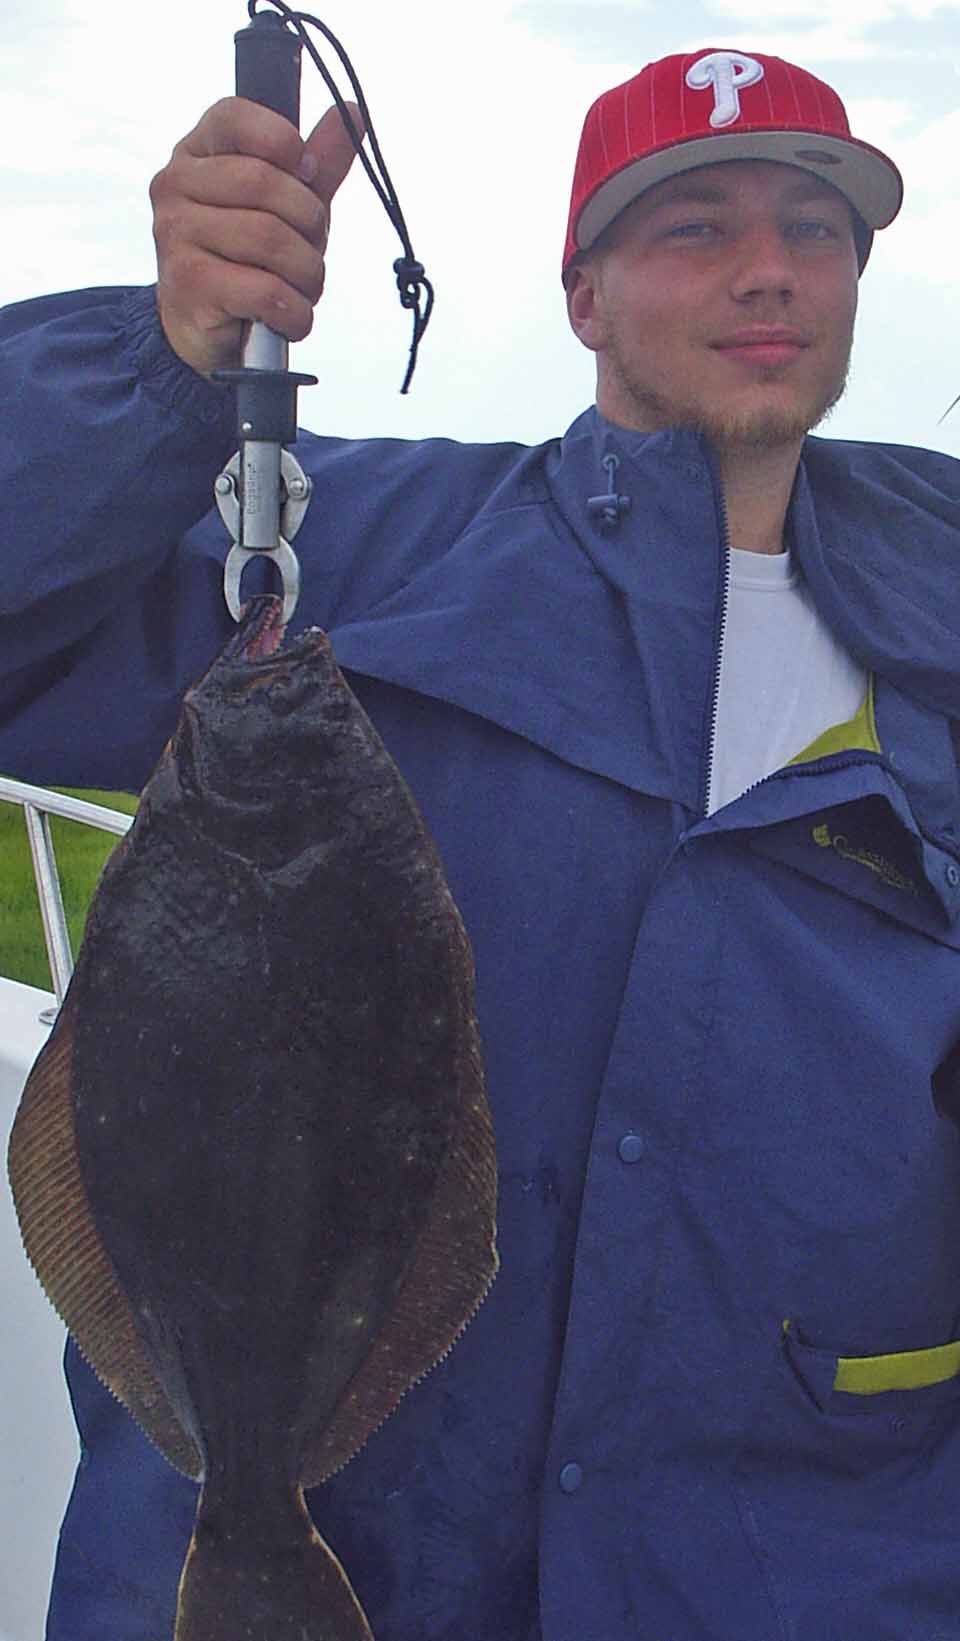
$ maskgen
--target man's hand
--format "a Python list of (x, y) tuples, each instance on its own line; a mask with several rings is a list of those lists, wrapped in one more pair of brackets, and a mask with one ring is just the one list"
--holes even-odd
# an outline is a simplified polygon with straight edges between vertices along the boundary
[[(289, 122), (271, 110), (242, 98), (218, 101), (175, 148), (168, 165), (155, 176), (150, 187), (158, 262), (158, 306), (165, 334), (177, 354), (199, 374), (239, 364), (244, 320), (258, 319), (293, 341), (303, 339), (312, 328), (314, 306), (322, 294), (331, 200), (349, 170), (355, 151), (337, 108), (330, 108), (305, 143)], [(358, 131), (363, 129), (358, 108), (348, 104)]]

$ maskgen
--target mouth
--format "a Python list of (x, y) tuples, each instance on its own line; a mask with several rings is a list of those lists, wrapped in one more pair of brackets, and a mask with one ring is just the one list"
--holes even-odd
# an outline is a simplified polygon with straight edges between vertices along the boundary
[(269, 658), (280, 648), (284, 633), (282, 617), (282, 601), (273, 594), (253, 596), (243, 607), (240, 622), (224, 653), (225, 658), (246, 663)]
[(773, 330), (764, 332), (757, 330), (742, 332), (712, 346), (714, 351), (747, 366), (777, 366), (791, 363), (810, 346), (809, 341), (799, 333)]

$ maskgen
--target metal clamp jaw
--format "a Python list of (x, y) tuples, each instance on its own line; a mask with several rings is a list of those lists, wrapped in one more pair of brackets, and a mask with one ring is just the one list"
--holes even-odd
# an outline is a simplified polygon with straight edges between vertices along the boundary
[[(237, 451), (216, 480), (215, 493), (218, 510), (233, 540), (224, 568), (224, 593), (230, 615), (239, 622), (241, 610), (240, 585), (244, 569), (255, 558), (266, 556), (277, 566), (283, 590), (283, 623), (290, 621), (298, 602), (300, 583), (299, 562), (290, 544), (300, 528), (312, 494), (312, 482), (293, 455), (285, 448), (280, 450), (280, 476), (282, 495), (278, 534), (262, 545), (250, 542), (241, 545), (242, 512), (240, 495), (241, 452)], [(256, 453), (248, 442), (245, 453), (248, 488), (256, 475)]]

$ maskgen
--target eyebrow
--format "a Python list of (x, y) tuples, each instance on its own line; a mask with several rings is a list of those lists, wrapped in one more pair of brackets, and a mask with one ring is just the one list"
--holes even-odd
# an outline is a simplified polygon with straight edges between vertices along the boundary
[[(665, 188), (662, 196), (656, 200), (648, 203), (652, 211), (676, 203), (691, 203), (726, 204), (732, 201), (731, 191), (720, 186), (703, 182), (686, 182)], [(791, 203), (802, 203), (808, 200), (843, 201), (843, 196), (830, 184), (811, 176), (789, 187), (784, 198)]]

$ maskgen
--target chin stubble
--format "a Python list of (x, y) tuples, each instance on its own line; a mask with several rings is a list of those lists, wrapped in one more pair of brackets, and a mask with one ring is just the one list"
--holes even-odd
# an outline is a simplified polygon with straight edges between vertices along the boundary
[[(737, 447), (765, 451), (796, 443), (827, 419), (846, 392), (849, 379), (851, 348), (847, 349), (839, 376), (824, 395), (806, 407), (782, 411), (768, 407), (734, 414), (721, 410), (715, 412), (702, 406), (674, 401), (630, 381), (621, 366), (617, 373), (621, 386), (635, 407), (638, 427), (652, 430), (669, 427), (685, 428), (701, 434), (717, 447)], [(775, 381), (778, 367), (771, 367), (766, 380)]]

